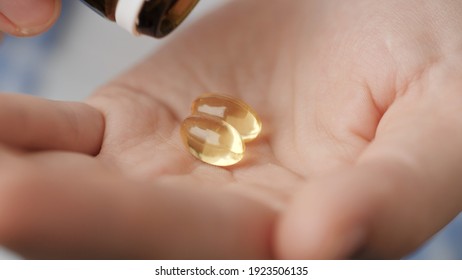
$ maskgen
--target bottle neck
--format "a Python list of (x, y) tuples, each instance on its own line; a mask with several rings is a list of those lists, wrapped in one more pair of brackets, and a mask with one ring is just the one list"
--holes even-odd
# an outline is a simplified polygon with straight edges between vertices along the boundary
[(93, 10), (102, 16), (107, 18), (113, 21), (115, 21), (115, 13), (118, 1), (119, 0), (81, 0), (81, 1)]
[[(115, 12), (115, 20), (117, 24), (126, 30), (135, 35), (139, 35), (138, 28), (139, 20), (139, 16), (145, 4), (145, 0), (118, 0), (117, 6)], [(147, 1), (150, 2), (160, 2), (158, 1)]]
[(159, 38), (166, 36), (177, 27), (188, 15), (200, 0), (80, 0), (101, 15), (113, 21), (131, 33), (137, 35), (141, 34)]
[(137, 27), (137, 32), (146, 35), (161, 38), (167, 35), (179, 26), (190, 13), (199, 1), (200, 0), (160, 0), (154, 1), (146, 1), (139, 15)]

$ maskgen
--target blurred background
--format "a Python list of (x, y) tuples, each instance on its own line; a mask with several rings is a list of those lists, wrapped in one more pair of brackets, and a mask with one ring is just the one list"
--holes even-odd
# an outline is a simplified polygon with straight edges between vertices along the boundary
[[(40, 36), (32, 38), (15, 38), (6, 36), (0, 46), (0, 92), (20, 92), (57, 100), (81, 100), (91, 94), (93, 90), (131, 66), (161, 45), (166, 43), (168, 39), (159, 40), (143, 37), (133, 37), (115, 24), (102, 18), (78, 1), (74, 0), (63, 0), (63, 13), (58, 23), (48, 32)], [(462, 214), (421, 248), (406, 258), (408, 259), (462, 259)], [(185, 25), (190, 23), (230, 0), (202, 0)], [(0, 259), (15, 259), (19, 256), (0, 247)]]

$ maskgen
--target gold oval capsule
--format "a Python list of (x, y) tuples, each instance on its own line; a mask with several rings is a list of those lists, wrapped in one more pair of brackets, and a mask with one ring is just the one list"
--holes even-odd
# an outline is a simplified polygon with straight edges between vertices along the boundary
[(262, 129), (262, 123), (256, 112), (248, 105), (241, 100), (227, 96), (212, 94), (205, 94), (196, 99), (193, 103), (191, 109), (193, 115), (206, 115), (218, 117), (236, 129), (241, 136), (244, 142), (248, 142), (253, 140), (258, 136)]
[(241, 160), (244, 156), (245, 146), (237, 130), (221, 119), (215, 117), (205, 116), (192, 116), (185, 119), (182, 124), (180, 130), (183, 142), (192, 155), (206, 163), (218, 166), (227, 166), (235, 164)]

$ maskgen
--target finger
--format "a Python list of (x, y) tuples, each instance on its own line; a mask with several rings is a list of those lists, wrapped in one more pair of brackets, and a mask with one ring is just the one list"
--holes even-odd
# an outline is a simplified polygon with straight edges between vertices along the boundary
[(17, 0), (13, 1), (5, 0), (0, 0), (0, 31), (2, 31), (17, 36), (29, 36), (38, 34), (45, 31), (52, 26), (53, 23), (57, 20), (61, 6), (60, 0)]
[(461, 86), (460, 82), (447, 82), (431, 88), (429, 92), (411, 93), (394, 104), (383, 118), (374, 141), (364, 153), (356, 166), (331, 178), (326, 178), (311, 184), (296, 197), (278, 227), (277, 247), (279, 256), (285, 258), (346, 258), (356, 254), (360, 257), (385, 258), (394, 258), (401, 257), (415, 249), (457, 215), (462, 209), (462, 155), (461, 151), (462, 135), (462, 101), (459, 94)]
[(0, 243), (29, 258), (124, 258), (148, 259), (159, 258), (168, 259), (269, 258), (272, 225), (275, 215), (272, 210), (240, 196), (216, 191), (208, 191), (186, 183), (182, 186), (162, 186), (131, 181), (108, 169), (87, 156), (62, 153), (43, 153), (27, 156), (3, 152), (2, 158), (8, 158), (8, 164), (0, 170)]
[(461, 197), (460, 192), (457, 188), (462, 181), (448, 178), (454, 178), (454, 174), (446, 179), (438, 180), (423, 175), (423, 169), (400, 159), (393, 159), (388, 156), (365, 162), (336, 176), (310, 185), (297, 196), (279, 226), (278, 249), (280, 256), (284, 258), (329, 259), (356, 257), (385, 258), (398, 258), (414, 250), (459, 213)]
[(37, 150), (44, 150), (49, 149), (75, 151), (90, 154), (97, 154), (100, 148), (104, 131), (104, 121), (101, 113), (92, 107), (83, 103), (51, 101), (34, 97), (14, 94), (12, 95), (2, 94), (0, 97), (0, 142), (9, 146), (22, 149)]

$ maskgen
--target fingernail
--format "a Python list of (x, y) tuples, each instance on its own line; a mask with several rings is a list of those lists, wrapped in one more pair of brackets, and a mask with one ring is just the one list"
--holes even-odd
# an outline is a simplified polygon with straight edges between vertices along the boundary
[(58, 15), (59, 9), (59, 4), (58, 0), (41, 1), (33, 0), (16, 0), (14, 1), (4, 1), (0, 7), (0, 29), (5, 32), (21, 36), (32, 35), (41, 32), (48, 28)]
[(18, 28), (4, 15), (0, 11), (0, 31), (2, 31), (6, 33), (16, 33), (18, 30)]

